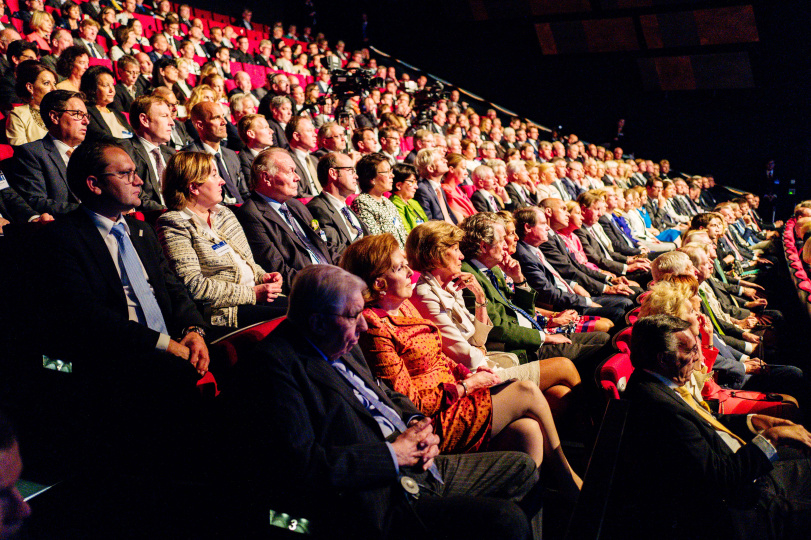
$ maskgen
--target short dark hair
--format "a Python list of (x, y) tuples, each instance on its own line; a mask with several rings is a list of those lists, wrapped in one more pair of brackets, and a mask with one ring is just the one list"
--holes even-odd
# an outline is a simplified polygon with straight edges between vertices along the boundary
[(657, 176), (651, 176), (647, 181), (645, 187), (649, 188), (653, 187), (654, 183), (658, 181), (658, 182), (662, 182), (661, 178)]
[(539, 213), (543, 213), (543, 210), (535, 206), (530, 207), (525, 207), (517, 210), (513, 213), (513, 217), (515, 220), (516, 233), (519, 239), (523, 240), (526, 232), (525, 229), (525, 225), (532, 227), (538, 224)]
[(87, 49), (83, 46), (74, 45), (74, 46), (69, 47), (62, 52), (57, 62), (56, 67), (57, 73), (63, 77), (70, 77), (75, 61), (83, 55), (89, 56)]
[[(115, 38), (118, 45), (123, 45), (127, 41), (129, 34), (134, 32), (134, 30), (131, 26), (122, 25), (115, 29), (113, 33)], [(152, 40), (150, 40), (150, 44), (152, 44)]]
[(90, 176), (97, 176), (102, 175), (107, 164), (103, 158), (105, 150), (112, 148), (124, 149), (117, 141), (108, 138), (82, 142), (72, 153), (68, 163), (66, 176), (68, 185), (73, 193), (81, 200), (86, 200), (95, 196), (88, 189), (86, 180)]
[(373, 153), (362, 157), (356, 165), (356, 171), (358, 175), (358, 180), (360, 189), (364, 194), (371, 190), (373, 186), (372, 181), (377, 175), (377, 167), (379, 163), (388, 162), (387, 158), (383, 155), (379, 153)]
[(293, 135), (298, 129), (301, 122), (305, 120), (310, 120), (310, 118), (306, 116), (301, 116), (297, 115), (293, 116), (287, 124), (285, 130), (285, 135), (288, 141), (292, 141)]
[(317, 177), (322, 186), (326, 185), (329, 181), (329, 170), (338, 166), (338, 158), (339, 154), (335, 152), (329, 152), (320, 159), (317, 165)]
[(655, 366), (661, 354), (674, 352), (677, 347), (675, 334), (690, 328), (690, 323), (669, 315), (660, 314), (639, 318), (634, 325), (631, 340), (631, 350), (630, 354), (631, 362), (635, 369), (643, 369)]
[(98, 80), (102, 75), (107, 74), (115, 80), (112, 70), (106, 66), (100, 65), (95, 65), (88, 68), (86, 72), (82, 76), (80, 86), (80, 90), (84, 93), (86, 101), (87, 102), (94, 105), (96, 101), (96, 92), (98, 88)]
[(56, 81), (57, 77), (50, 67), (36, 60), (27, 60), (20, 63), (17, 67), (16, 74), (17, 78), (15, 86), (15, 91), (18, 96), (27, 102), (31, 100), (32, 96), (26, 86), (29, 83), (35, 83), (41, 73), (46, 71), (53, 74)]
[(395, 192), (401, 191), (397, 187), (398, 184), (403, 182), (409, 178), (409, 176), (413, 176), (416, 182), (418, 178), (417, 170), (413, 165), (402, 162), (400, 163), (396, 163), (392, 169), (393, 175), (393, 186), (392, 191)]
[(74, 91), (57, 89), (46, 94), (43, 98), (40, 104), (40, 116), (48, 129), (53, 125), (49, 114), (54, 111), (64, 110), (69, 99), (78, 98), (84, 101), (85, 97), (83, 93)]
[(11, 42), (8, 46), (7, 52), (6, 56), (9, 63), (13, 65), (12, 57), (18, 58), (27, 50), (31, 50), (35, 52), (38, 57), (38, 50), (36, 46), (32, 43), (20, 39)]
[(133, 66), (138, 67), (140, 74), (140, 65), (135, 57), (131, 55), (123, 55), (116, 61), (116, 65), (119, 73), (119, 79), (121, 72), (126, 70), (127, 66)]

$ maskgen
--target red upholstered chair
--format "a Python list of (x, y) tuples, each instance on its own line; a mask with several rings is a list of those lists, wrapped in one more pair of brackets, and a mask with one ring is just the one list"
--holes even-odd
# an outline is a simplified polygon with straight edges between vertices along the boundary
[(640, 307), (637, 307), (627, 313), (625, 318), (626, 322), (629, 326), (634, 324), (639, 317)]
[(615, 335), (612, 340), (612, 344), (616, 350), (623, 353), (630, 354), (630, 343), (632, 331), (633, 326), (629, 326), (624, 329), (616, 334)]
[(286, 317), (280, 317), (269, 321), (258, 323), (236, 331), (213, 341), (210, 347), (219, 349), (223, 355), (227, 358), (228, 365), (233, 366), (238, 359), (239, 354), (244, 354), (249, 350), (257, 343), (269, 335)]
[(147, 29), (154, 33), (157, 29), (156, 19), (152, 16), (140, 14), (135, 13), (134, 17), (140, 21), (143, 27), (145, 36), (148, 37), (146, 33)]
[(231, 71), (232, 75), (240, 71), (244, 71), (244, 64), (241, 62), (231, 61), (230, 64)]
[(0, 144), (0, 162), (7, 159), (13, 157), (14, 151), (12, 146), (7, 144)]
[(312, 198), (313, 197), (301, 197), (303, 198), (298, 198), (298, 199), (302, 204), (306, 205)]
[(95, 58), (91, 57), (88, 58), (90, 66), (98, 65), (102, 65), (112, 70), (113, 68), (113, 62), (109, 59)]
[(799, 289), (808, 293), (811, 293), (811, 281), (810, 281), (806, 279), (798, 283), (798, 285), (797, 285)]
[(224, 81), (226, 93), (228, 93), (232, 91), (237, 86), (235, 81), (232, 79), (225, 79)]
[(598, 367), (597, 374), (598, 383), (603, 390), (608, 399), (619, 399), (621, 394), (624, 390), (628, 380), (634, 369), (630, 361), (630, 356), (626, 353), (617, 353), (609, 358)]

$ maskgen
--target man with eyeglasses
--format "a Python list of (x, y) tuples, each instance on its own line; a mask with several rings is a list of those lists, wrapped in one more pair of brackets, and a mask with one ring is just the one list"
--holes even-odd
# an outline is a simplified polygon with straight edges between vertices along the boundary
[(68, 162), (74, 150), (84, 141), (89, 123), (89, 118), (81, 93), (67, 90), (55, 90), (45, 95), (40, 105), (40, 114), (49, 133), (43, 139), (24, 144), (17, 148), (14, 155), (9, 180), (12, 185), (37, 213), (49, 213), (56, 216), (65, 214), (77, 208), (81, 199), (69, 187), (66, 174)]
[[(42, 285), (30, 308), (48, 331), (41, 341), (42, 352), (73, 364), (72, 379), (80, 390), (73, 398), (83, 416), (76, 422), (89, 422), (86, 442), (94, 459), (105, 463), (108, 451), (122, 460), (115, 465), (153, 468), (169, 462), (187, 437), (190, 445), (195, 440), (200, 394), (196, 384), (209, 368), (209, 354), (204, 339), (206, 326), (186, 287), (171, 270), (152, 226), (129, 215), (140, 203), (142, 180), (136, 173), (136, 166), (121, 145), (112, 141), (98, 140), (85, 143), (76, 148), (66, 173), (69, 189), (83, 202), (75, 209), (44, 229), (38, 238), (40, 274), (33, 278)], [(180, 462), (195, 458), (187, 447)], [(59, 279), (48, 278), (47, 273), (59, 271)]]
[(113, 103), (109, 105), (109, 108), (121, 112), (128, 112), (134, 100), (144, 94), (144, 86), (139, 78), (140, 72), (140, 67), (136, 59), (129, 55), (123, 55), (117, 62), (118, 81), (115, 87), (115, 97)]
[(347, 198), (358, 191), (358, 180), (352, 158), (346, 154), (331, 152), (322, 157), (318, 163), (317, 170), (319, 180), (323, 187), (322, 192), (308, 203), (307, 207), (318, 222), (320, 228), (325, 231), (329, 245), (335, 248), (340, 255), (351, 242), (369, 234), (367, 227), (346, 203)]
[(335, 122), (331, 121), (322, 125), (319, 129), (317, 139), (318, 149), (312, 154), (319, 160), (328, 153), (333, 152), (344, 153), (347, 147), (347, 142), (344, 128)]
[(397, 156), (398, 157), (400, 153), (400, 134), (395, 128), (389, 127), (380, 129), (379, 134), (379, 138), (381, 149), (381, 153), (388, 159), (389, 163), (392, 167), (398, 162)]

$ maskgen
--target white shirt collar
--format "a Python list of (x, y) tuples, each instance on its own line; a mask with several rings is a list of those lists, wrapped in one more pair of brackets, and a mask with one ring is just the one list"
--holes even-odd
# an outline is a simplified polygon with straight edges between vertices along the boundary
[(114, 221), (97, 213), (82, 205), (81, 207), (89, 216), (102, 237), (105, 238), (110, 234), (113, 227), (119, 223), (123, 223), (125, 229), (128, 235), (130, 234), (130, 229), (128, 223), (124, 220), (123, 215), (119, 215), (118, 219)]
[(326, 198), (329, 203), (340, 212), (343, 208), (347, 206), (345, 200), (342, 200), (334, 195), (326, 191), (322, 191)]

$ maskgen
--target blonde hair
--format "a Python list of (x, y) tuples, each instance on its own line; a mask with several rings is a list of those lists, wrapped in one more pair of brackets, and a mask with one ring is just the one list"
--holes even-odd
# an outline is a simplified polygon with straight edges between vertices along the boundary
[(202, 152), (177, 152), (169, 161), (164, 172), (163, 181), (163, 194), (167, 207), (172, 210), (182, 210), (190, 201), (190, 189), (192, 185), (198, 186), (205, 183), (215, 166), (213, 156)]
[(205, 84), (202, 84), (192, 89), (191, 93), (185, 105), (187, 113), (191, 114), (190, 113), (194, 106), (203, 101), (202, 95), (204, 91), (209, 91), (215, 96), (214, 99), (216, 102), (216, 93), (213, 88)]
[(643, 299), (640, 311), (640, 317), (644, 317), (661, 314), (673, 316), (682, 319), (686, 317), (688, 311), (687, 307), (693, 295), (687, 295), (684, 289), (669, 281), (662, 281), (652, 286), (648, 293)]
[(32, 15), (30, 20), (29, 25), (32, 30), (37, 31), (41, 29), (43, 24), (47, 21), (50, 21), (52, 26), (56, 24), (51, 14), (45, 11), (35, 11)]

